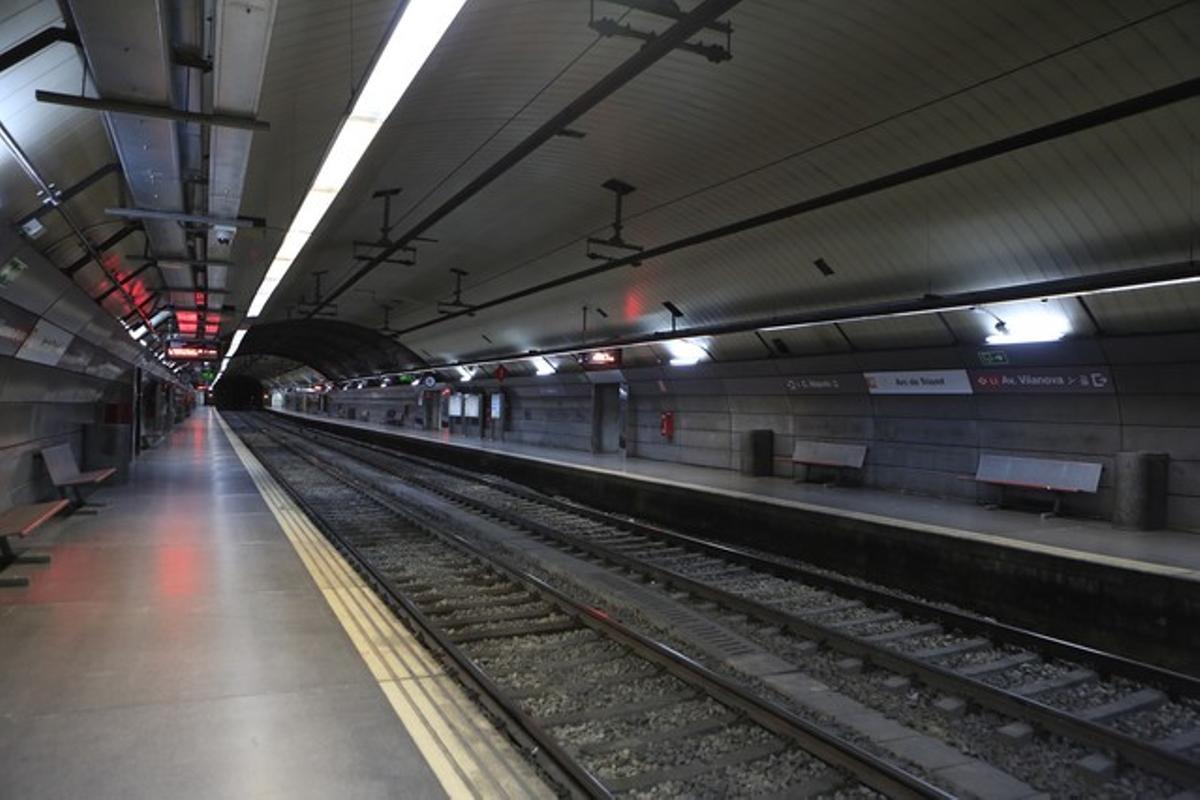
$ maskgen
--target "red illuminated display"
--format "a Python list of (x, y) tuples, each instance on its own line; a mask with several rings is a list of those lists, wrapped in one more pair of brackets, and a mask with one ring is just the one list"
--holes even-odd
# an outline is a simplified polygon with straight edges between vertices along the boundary
[(220, 326), (220, 312), (209, 312), (202, 314), (196, 310), (176, 310), (176, 319), (180, 334), (186, 337), (198, 338), (202, 336), (206, 338), (214, 338), (218, 335)]
[(578, 356), (579, 363), (586, 370), (603, 370), (620, 368), (622, 361), (622, 350), (602, 350), (592, 351)]
[(167, 352), (168, 359), (179, 361), (206, 361), (217, 360), (219, 353), (216, 347), (192, 345), (176, 345), (168, 347)]

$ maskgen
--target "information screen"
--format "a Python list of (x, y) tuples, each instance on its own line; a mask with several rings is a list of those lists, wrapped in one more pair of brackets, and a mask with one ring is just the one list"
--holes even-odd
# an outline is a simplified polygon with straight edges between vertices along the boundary
[(459, 394), (452, 394), (449, 399), (449, 416), (454, 417), (460, 417), (463, 413), (463, 395)]

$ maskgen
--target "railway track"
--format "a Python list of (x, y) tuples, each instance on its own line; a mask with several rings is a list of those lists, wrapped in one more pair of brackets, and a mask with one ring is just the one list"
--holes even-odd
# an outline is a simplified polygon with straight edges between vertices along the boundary
[(605, 613), (574, 600), (518, 566), (408, 509), (368, 483), (318, 458), (283, 431), (257, 429), (234, 415), (230, 423), (273, 475), (392, 606), (454, 665), (458, 674), (505, 721), (514, 737), (570, 795), (597, 797), (857, 797), (881, 792), (896, 797), (950, 797), (945, 792), (774, 704), (683, 655), (606, 617)]
[[(892, 674), (884, 683), (903, 691), (910, 682), (941, 694), (939, 705), (949, 717), (977, 707), (1001, 714), (1009, 721), (994, 733), (1017, 744), (1043, 729), (1092, 750), (1079, 767), (1103, 781), (1122, 762), (1183, 788), (1200, 786), (1200, 680), (871, 586), (791, 562), (698, 539), (584, 507), (500, 480), (321, 432), (305, 430), (305, 436), (422, 489), (523, 530), (578, 555), (630, 571), (689, 598), (746, 618), (764, 642), (792, 656), (813, 647), (836, 651), (847, 674), (871, 665)], [(271, 419), (270, 424), (283, 431), (292, 427)]]

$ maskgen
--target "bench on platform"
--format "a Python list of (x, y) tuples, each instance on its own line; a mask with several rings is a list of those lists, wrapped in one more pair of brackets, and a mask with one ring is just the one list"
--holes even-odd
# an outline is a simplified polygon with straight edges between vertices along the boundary
[[(14, 506), (0, 513), (0, 571), (13, 564), (50, 563), (50, 555), (19, 553), (12, 549), (10, 539), (16, 537), (26, 537), (69, 505), (69, 501), (65, 499), (33, 504)], [(20, 587), (29, 585), (29, 579), (24, 576), (0, 576), (0, 587)]]
[(1053, 510), (1046, 515), (1059, 515), (1063, 496), (1070, 493), (1097, 493), (1103, 465), (1099, 463), (1070, 461), (991, 454), (981, 454), (974, 478), (975, 482), (998, 485), (1003, 493), (1004, 487), (1015, 487), (1050, 492), (1053, 497)]
[(67, 498), (74, 494), (73, 509), (80, 509), (87, 505), (82, 492), (83, 487), (97, 485), (115, 474), (116, 468), (106, 468), (84, 472), (80, 471), (73, 453), (69, 444), (62, 444), (41, 450), (41, 455), (45, 463), (52, 482), (62, 497)]
[(807, 468), (813, 466), (837, 468), (840, 477), (842, 469), (861, 470), (865, 462), (867, 446), (860, 444), (848, 444), (803, 440), (796, 440), (791, 459), (793, 466), (800, 465), (805, 469), (804, 474), (795, 476), (797, 480), (807, 479)]

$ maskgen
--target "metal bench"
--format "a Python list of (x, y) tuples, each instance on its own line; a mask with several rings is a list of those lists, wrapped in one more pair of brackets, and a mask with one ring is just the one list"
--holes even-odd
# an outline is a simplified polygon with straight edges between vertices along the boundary
[[(69, 502), (66, 498), (48, 502), (15, 506), (0, 513), (0, 571), (15, 563), (29, 564), (50, 562), (50, 555), (19, 553), (12, 549), (10, 538), (17, 537), (24, 538), (68, 506)], [(29, 578), (24, 576), (0, 576), (0, 587), (22, 587), (29, 585)]]
[(847, 444), (802, 440), (796, 440), (791, 459), (793, 466), (800, 465), (804, 468), (804, 473), (796, 475), (796, 480), (807, 480), (808, 467), (813, 466), (837, 468), (839, 477), (844, 469), (862, 470), (868, 446), (860, 444)]
[(73, 453), (69, 444), (62, 444), (41, 450), (41, 455), (45, 463), (52, 482), (62, 497), (67, 498), (74, 494), (73, 510), (77, 510), (89, 505), (85, 500), (82, 491), (82, 487), (98, 485), (116, 472), (116, 468), (106, 468), (84, 472), (80, 471)]
[(1016, 487), (1050, 492), (1053, 496), (1053, 510), (1042, 516), (1056, 516), (1060, 513), (1063, 496), (1069, 493), (1094, 493), (1098, 491), (1103, 465), (1099, 463), (1070, 461), (990, 454), (981, 454), (974, 478), (976, 482), (1000, 486), (1002, 492), (1005, 487)]

